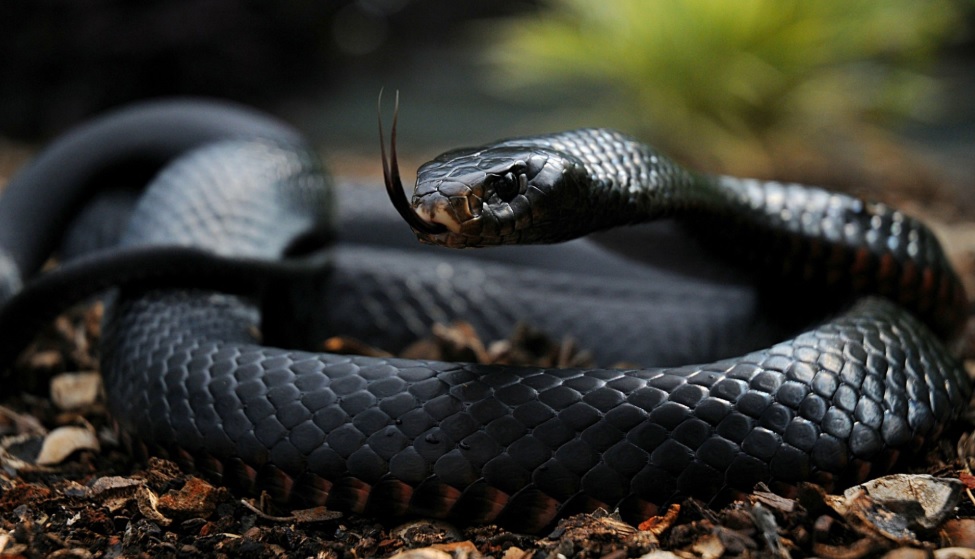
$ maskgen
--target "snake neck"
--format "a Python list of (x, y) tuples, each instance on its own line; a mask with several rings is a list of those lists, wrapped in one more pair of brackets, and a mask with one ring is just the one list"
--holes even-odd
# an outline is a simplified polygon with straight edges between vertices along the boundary
[(687, 213), (691, 211), (716, 213), (727, 207), (726, 190), (720, 187), (709, 177), (691, 172), (653, 148), (625, 134), (609, 129), (592, 128), (574, 130), (542, 136), (515, 139), (500, 143), (501, 147), (539, 147), (570, 156), (584, 173), (585, 196), (591, 217), (584, 225), (592, 231), (616, 227), (623, 223), (638, 223)]
[(721, 203), (708, 207), (703, 220), (700, 216), (694, 221), (703, 238), (723, 252), (734, 255), (777, 281), (816, 287), (832, 298), (875, 294), (884, 296), (911, 310), (944, 338), (952, 338), (959, 334), (966, 320), (966, 295), (962, 284), (933, 232), (920, 221), (882, 203), (868, 202), (849, 195), (803, 185), (720, 176), (705, 180)]
[(685, 220), (706, 243), (778, 284), (813, 286), (833, 299), (879, 293), (913, 311), (945, 338), (957, 336), (966, 320), (966, 293), (934, 233), (921, 222), (884, 204), (867, 202), (849, 195), (803, 185), (699, 174), (687, 170), (647, 145), (612, 130), (590, 129), (555, 134), (541, 140), (551, 148), (573, 154), (585, 168), (592, 186), (592, 228), (599, 229), (669, 217)]
[[(882, 295), (915, 312), (943, 337), (954, 337), (964, 324), (966, 295), (934, 234), (918, 221), (887, 206), (809, 186), (693, 173), (634, 138), (609, 129), (581, 129), (549, 135), (512, 139), (485, 146), (447, 152), (419, 169), (413, 204), (431, 222), (445, 226), (441, 232), (417, 234), (425, 242), (457, 247), (559, 242), (609, 228), (672, 216), (688, 222), (692, 231), (723, 255), (753, 272), (759, 279), (790, 299), (792, 308), (802, 299), (836, 303), (861, 295)], [(810, 311), (821, 311), (817, 302), (810, 302)]]

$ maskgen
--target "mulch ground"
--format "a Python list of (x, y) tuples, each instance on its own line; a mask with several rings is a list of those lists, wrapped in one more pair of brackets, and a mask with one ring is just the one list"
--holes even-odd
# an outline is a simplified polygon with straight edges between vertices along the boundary
[[(383, 524), (367, 518), (319, 509), (284, 511), (263, 499), (237, 495), (160, 458), (137, 463), (119, 444), (102, 400), (98, 375), (78, 373), (95, 369), (100, 307), (95, 306), (60, 317), (24, 355), (17, 369), (24, 390), (5, 399), (0, 419), (0, 558), (29, 557), (304, 557), (339, 558), (391, 556), (440, 558), (457, 557), (674, 557), (814, 556), (843, 559), (915, 552), (919, 558), (946, 547), (955, 556), (975, 556), (959, 547), (975, 545), (975, 482), (964, 456), (975, 456), (971, 418), (962, 421), (924, 456), (914, 461), (908, 470), (961, 481), (950, 514), (934, 528), (907, 521), (892, 532), (884, 524), (891, 516), (911, 519), (910, 512), (877, 504), (861, 494), (848, 497), (829, 496), (813, 485), (799, 487), (798, 497), (786, 500), (762, 488), (718, 511), (697, 500), (687, 500), (634, 528), (607, 511), (570, 517), (542, 536), (513, 533), (495, 526), (459, 527), (440, 521), (417, 520), (400, 525)], [(525, 329), (489, 350), (465, 324), (436, 328), (430, 338), (411, 349), (411, 353), (450, 359), (504, 359), (506, 355), (547, 365), (563, 362), (585, 363), (586, 356), (568, 345), (553, 343)], [(331, 349), (365, 353), (376, 351), (349, 340), (330, 340)], [(917, 485), (900, 488), (904, 501), (916, 500)], [(879, 516), (864, 515), (863, 510), (879, 507)]]

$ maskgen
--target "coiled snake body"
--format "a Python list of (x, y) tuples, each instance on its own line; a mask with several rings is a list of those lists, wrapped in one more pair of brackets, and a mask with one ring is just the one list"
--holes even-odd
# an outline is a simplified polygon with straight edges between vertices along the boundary
[[(102, 363), (109, 403), (116, 420), (142, 450), (168, 454), (246, 490), (266, 489), (276, 498), (386, 516), (419, 514), (540, 529), (560, 515), (601, 505), (639, 518), (680, 497), (725, 498), (763, 482), (782, 488), (804, 480), (848, 483), (887, 467), (899, 454), (932, 439), (969, 402), (970, 382), (941, 340), (955, 334), (963, 317), (964, 292), (932, 234), (922, 224), (892, 209), (813, 188), (690, 174), (643, 145), (612, 131), (584, 130), (449, 152), (420, 169), (413, 210), (396, 201), (423, 241), (456, 246), (563, 240), (609, 226), (669, 215), (685, 215), (705, 239), (761, 275), (762, 285), (817, 284), (829, 299), (859, 299), (845, 312), (791, 339), (731, 360), (665, 369), (539, 369), (332, 355), (261, 345), (291, 343), (276, 328), (296, 330), (322, 319), (302, 295), (370, 292), (342, 314), (357, 314), (361, 331), (396, 331), (397, 323), (432, 322), (421, 308), (450, 308), (458, 314), (543, 316), (568, 312), (557, 305), (535, 310), (536, 301), (564, 294), (585, 306), (586, 291), (612, 284), (589, 308), (613, 307), (620, 324), (585, 325), (594, 331), (634, 331), (649, 313), (634, 297), (653, 286), (621, 280), (582, 244), (554, 250), (565, 261), (590, 253), (593, 281), (565, 282), (571, 264), (556, 262), (553, 276), (517, 264), (428, 264), (425, 255), (403, 258), (374, 247), (324, 249), (334, 222), (331, 187), (313, 154), (290, 129), (241, 109), (203, 102), (153, 103), (113, 114), (61, 140), (13, 180), (0, 202), (1, 278), (8, 300), (0, 314), (7, 363), (24, 340), (20, 331), (66, 302), (114, 285), (120, 286), (103, 330)], [(61, 241), (63, 226), (94, 194), (93, 179), (110, 180), (108, 169), (134, 160), (162, 169), (117, 234), (112, 227), (75, 258), (67, 248), (61, 269), (31, 278)], [(107, 222), (98, 212), (75, 231)], [(672, 330), (681, 324), (680, 309), (671, 312)]]

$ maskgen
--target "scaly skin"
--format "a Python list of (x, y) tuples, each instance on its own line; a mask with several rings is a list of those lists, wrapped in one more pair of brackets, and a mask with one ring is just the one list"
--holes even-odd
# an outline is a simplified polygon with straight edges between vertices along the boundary
[(882, 204), (864, 202), (851, 196), (802, 185), (696, 174), (686, 170), (655, 150), (619, 132), (602, 129), (583, 129), (550, 135), (501, 141), (490, 146), (450, 151), (419, 168), (413, 203), (416, 213), (425, 220), (445, 226), (447, 231), (435, 234), (416, 232), (422, 242), (460, 248), (506, 244), (558, 242), (616, 226), (674, 216), (690, 220), (699, 233), (724, 252), (738, 257), (744, 265), (789, 281), (813, 281), (839, 295), (881, 294), (914, 311), (946, 338), (958, 333), (964, 317), (965, 292), (933, 233), (921, 222)]
[[(786, 341), (739, 358), (675, 368), (559, 370), (341, 356), (269, 347), (258, 340), (260, 306), (252, 300), (185, 286), (153, 288), (125, 281), (104, 327), (103, 370), (109, 406), (134, 449), (168, 455), (247, 491), (266, 490), (278, 499), (384, 516), (423, 514), (469, 522), (499, 522), (524, 530), (540, 530), (561, 515), (602, 505), (637, 519), (684, 495), (721, 501), (762, 481), (780, 489), (804, 480), (844, 484), (885, 469), (901, 452), (930, 441), (966, 407), (971, 390), (966, 374), (928, 327), (902, 307), (884, 298), (864, 297), (842, 315)], [(818, 191), (728, 179), (703, 179), (678, 169), (654, 152), (611, 132), (590, 131), (511, 141), (463, 155), (462, 163), (437, 158), (451, 189), (464, 190), (453, 177), (475, 175), (506, 183), (501, 193), (481, 192), (488, 205), (456, 199), (420, 207), (420, 215), (463, 233), (477, 214), (488, 225), (469, 235), (491, 243), (510, 230), (521, 240), (553, 240), (578, 234), (575, 224), (599, 227), (690, 211), (700, 219), (720, 215), (748, 237), (763, 237), (779, 255), (795, 255), (780, 276), (826, 275), (827, 281), (893, 296), (928, 316), (948, 316), (961, 291), (928, 232), (895, 212)], [(278, 273), (275, 289), (291, 289), (285, 256), (298, 239), (328, 225), (329, 214), (310, 201), (328, 199), (327, 185), (311, 151), (293, 142), (238, 140), (193, 150), (168, 167), (152, 186), (122, 243), (148, 260), (167, 263), (159, 243), (201, 248), (190, 270), (169, 270), (190, 278), (214, 272), (234, 287), (260, 281), (261, 270)], [(23, 212), (30, 180), (19, 183), (17, 204), (3, 206), (10, 227)], [(394, 293), (413, 278), (389, 274), (381, 294)], [(550, 205), (541, 194), (559, 177), (566, 188)], [(809, 224), (809, 217), (843, 215), (842, 227)], [(487, 155), (509, 155), (518, 150), (522, 165), (505, 167)], [(567, 227), (535, 236), (524, 224)], [(45, 256), (26, 249), (16, 261), (42, 261)], [(805, 260), (835, 264), (809, 274)], [(421, 199), (433, 168), (421, 168)], [(561, 144), (579, 147), (578, 154), (551, 151)], [(593, 195), (593, 177), (611, 186)], [(849, 240), (851, 246), (823, 244), (836, 238)], [(457, 235), (427, 240), (456, 244)], [(901, 286), (921, 291), (899, 296)], [(244, 235), (226, 234), (243, 225)]]
[[(971, 389), (963, 370), (932, 332), (903, 308), (881, 298), (864, 297), (845, 314), (768, 349), (714, 363), (669, 369), (617, 370), (561, 370), (332, 356), (263, 347), (249, 336), (255, 318), (238, 299), (202, 302), (205, 294), (156, 292), (124, 300), (108, 350), (110, 399), (124, 427), (156, 452), (169, 451), (249, 490), (269, 489), (276, 498), (380, 515), (420, 514), (476, 522), (498, 522), (525, 530), (540, 530), (561, 515), (598, 506), (621, 509), (629, 518), (641, 518), (686, 495), (719, 502), (762, 482), (783, 489), (804, 480), (842, 486), (886, 469), (900, 453), (932, 440), (967, 404)], [(892, 212), (819, 190), (729, 179), (707, 180), (683, 172), (643, 147), (633, 147), (658, 166), (642, 175), (661, 179), (653, 193), (641, 196), (640, 181), (619, 174), (605, 180), (611, 191), (600, 198), (625, 202), (622, 208), (602, 210), (589, 202), (582, 213), (566, 217), (574, 204), (547, 201), (532, 188), (545, 189), (540, 179), (565, 176), (574, 188), (597, 173), (574, 156), (553, 154), (534, 140), (520, 140), (478, 150), (451, 164), (454, 151), (433, 163), (455, 169), (439, 184), (461, 189), (454, 177), (504, 177), (509, 170), (484, 156), (530, 145), (514, 163), (529, 176), (512, 182), (524, 187), (532, 218), (507, 217), (503, 197), (476, 183), (488, 205), (477, 208), (477, 201), (442, 205), (491, 216), (488, 231), (512, 229), (523, 241), (535, 231), (518, 229), (517, 222), (564, 223), (622, 215), (626, 221), (683, 211), (722, 213), (744, 230), (781, 230), (788, 248), (798, 239), (821, 239), (801, 215), (863, 216), (841, 230), (864, 242), (848, 249), (851, 266), (865, 250), (875, 279), (845, 282), (865, 291), (903, 284), (883, 273), (888, 236), (898, 231), (914, 243), (926, 230)], [(925, 248), (917, 265), (931, 266), (921, 273), (954, 279), (938, 248)], [(646, 170), (632, 152), (622, 155), (602, 152), (596, 161), (624, 161)], [(418, 197), (422, 198), (430, 165), (421, 169)], [(554, 146), (559, 138), (586, 139), (574, 132), (545, 139)], [(795, 222), (796, 232), (781, 228)]]

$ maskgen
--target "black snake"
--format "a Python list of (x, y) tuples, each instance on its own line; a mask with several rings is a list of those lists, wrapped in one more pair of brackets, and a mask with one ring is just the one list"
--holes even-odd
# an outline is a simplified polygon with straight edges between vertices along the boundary
[[(431, 322), (462, 315), (489, 330), (524, 318), (621, 348), (617, 358), (722, 356), (781, 331), (757, 319), (755, 289), (698, 286), (692, 274), (648, 271), (587, 242), (487, 254), (485, 263), (404, 248), (386, 219), (344, 208), (335, 216), (332, 187), (314, 154), (290, 128), (238, 107), (197, 101), (153, 103), (113, 113), (62, 138), (17, 175), (0, 198), (1, 355), (8, 364), (41, 320), (79, 298), (116, 285), (103, 333), (102, 368), (111, 411), (137, 450), (166, 454), (247, 491), (265, 489), (278, 499), (384, 516), (419, 514), (540, 529), (562, 514), (604, 506), (638, 519), (685, 495), (721, 500), (762, 482), (785, 489), (803, 480), (848, 483), (886, 468), (900, 454), (930, 440), (968, 404), (971, 383), (942, 340), (956, 333), (964, 316), (964, 292), (935, 238), (923, 224), (889, 207), (810, 187), (692, 174), (631, 138), (607, 130), (581, 130), (449, 152), (420, 168), (412, 209), (402, 197), (395, 160), (388, 181), (395, 204), (423, 241), (454, 246), (566, 240), (593, 230), (660, 217), (679, 216), (703, 241), (756, 274), (761, 290), (798, 285), (783, 301), (824, 314), (823, 301), (853, 301), (846, 311), (790, 339), (730, 360), (664, 369), (542, 369), (343, 356), (274, 347), (314, 346), (329, 333), (349, 333), (402, 345)], [(58, 249), (62, 267), (41, 275), (36, 271)], [(642, 250), (640, 236), (615, 241), (624, 253)], [(141, 197), (132, 191), (154, 176)], [(702, 290), (702, 303), (688, 297)]]

